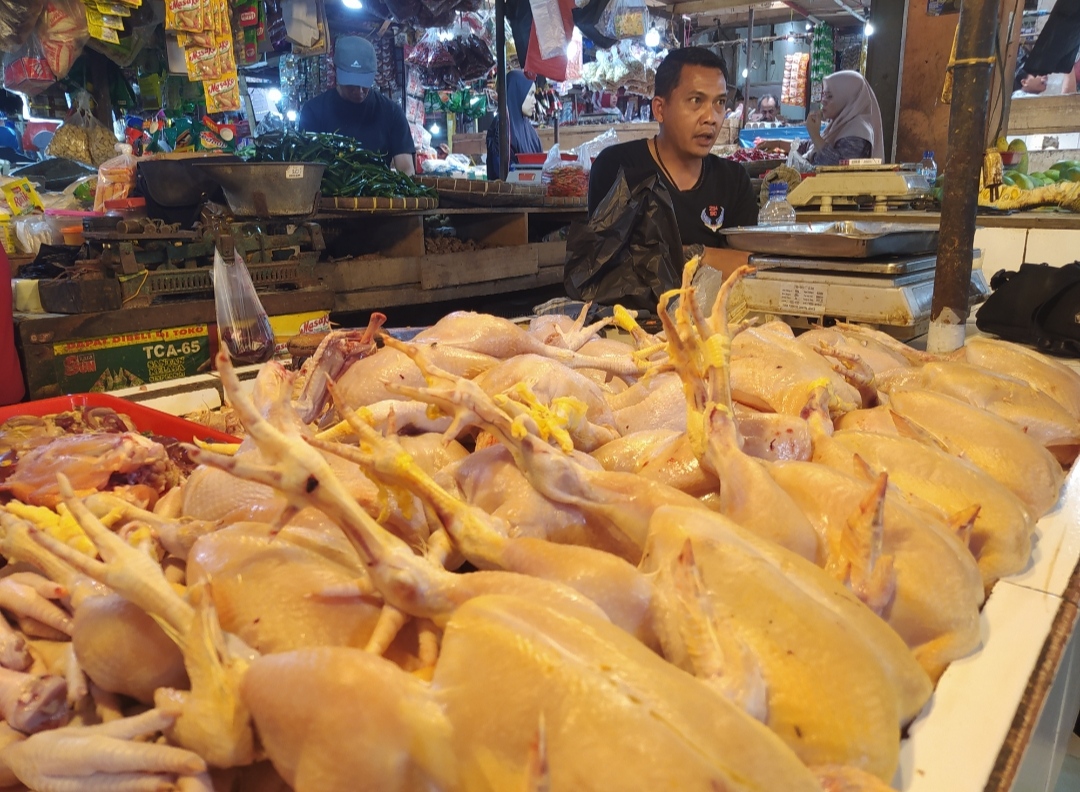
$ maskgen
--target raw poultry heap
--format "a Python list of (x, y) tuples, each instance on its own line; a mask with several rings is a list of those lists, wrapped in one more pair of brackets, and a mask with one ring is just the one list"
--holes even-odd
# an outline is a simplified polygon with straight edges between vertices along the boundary
[(196, 468), (182, 484), (170, 485), (165, 461), (126, 433), (110, 435), (116, 476), (48, 437), (25, 450), (3, 489), (16, 497), (0, 514), (0, 550), (9, 561), (0, 589), (0, 713), (0, 781), (47, 792), (150, 789), (371, 790), (881, 790), (897, 770), (901, 729), (922, 710), (946, 664), (979, 649), (979, 606), (994, 580), (1026, 567), (1035, 520), (1053, 507), (1080, 440), (1080, 379), (1067, 368), (1020, 347), (978, 338), (948, 360), (921, 354), (871, 330), (842, 326), (795, 335), (785, 324), (728, 325), (727, 303), (740, 271), (707, 316), (686, 284), (672, 317), (661, 304), (666, 339), (650, 336), (617, 311), (635, 346), (596, 337), (597, 328), (543, 316), (527, 330), (493, 316), (453, 313), (406, 344), (389, 339), (376, 351), (380, 314), (367, 330), (335, 333), (317, 350), (296, 400), (294, 375), (268, 363), (246, 397), (226, 357), (218, 360), (223, 382), (248, 435), (237, 448), (191, 449)]

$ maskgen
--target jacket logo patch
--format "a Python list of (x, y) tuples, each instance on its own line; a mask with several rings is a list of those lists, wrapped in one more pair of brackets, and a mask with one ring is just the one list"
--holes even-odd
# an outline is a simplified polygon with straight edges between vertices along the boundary
[(701, 219), (703, 223), (707, 228), (715, 233), (719, 231), (723, 225), (726, 208), (714, 205), (709, 205), (701, 212)]

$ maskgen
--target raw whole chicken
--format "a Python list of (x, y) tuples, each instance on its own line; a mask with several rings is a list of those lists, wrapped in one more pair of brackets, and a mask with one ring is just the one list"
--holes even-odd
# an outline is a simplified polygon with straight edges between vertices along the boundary
[(891, 389), (888, 404), (894, 411), (931, 435), (950, 452), (972, 462), (1022, 500), (1037, 518), (1048, 512), (1057, 503), (1064, 478), (1064, 472), (1052, 454), (1013, 424), (997, 416), (946, 395), (905, 387)]
[[(984, 597), (982, 575), (966, 543), (946, 524), (908, 506), (898, 490), (880, 490), (881, 503), (866, 500), (875, 485), (821, 464), (790, 462), (770, 466), (770, 475), (795, 499), (817, 529), (826, 550), (823, 566), (859, 590), (860, 597), (886, 620), (905, 641), (933, 679), (938, 678), (950, 661), (966, 656), (980, 645), (979, 610)], [(886, 567), (884, 583), (874, 579), (880, 565)], [(867, 513), (867, 505), (880, 514)]]
[(885, 472), (892, 484), (918, 504), (929, 504), (936, 509), (935, 518), (948, 520), (959, 514), (965, 519), (973, 507), (978, 509), (968, 541), (969, 549), (977, 561), (987, 589), (1000, 577), (1021, 571), (1028, 563), (1034, 519), (1023, 502), (975, 465), (910, 437), (849, 429), (843, 429), (831, 435), (820, 433), (815, 439), (814, 460), (849, 474), (859, 471), (859, 460), (875, 473)]
[(1029, 383), (1012, 376), (995, 374), (972, 364), (957, 362), (932, 362), (915, 369), (902, 370), (897, 374), (877, 378), (878, 387), (887, 392), (896, 387), (931, 391), (955, 398), (1006, 420), (1018, 427), (1028, 437), (1047, 448), (1063, 466), (1071, 465), (1080, 450), (1080, 422), (1055, 400)]
[(796, 341), (786, 324), (773, 322), (760, 328), (750, 328), (738, 334), (732, 342), (731, 359), (731, 393), (734, 401), (758, 410), (798, 416), (809, 400), (814, 388), (825, 381), (831, 399), (830, 410), (834, 415), (862, 406), (862, 398), (858, 390), (837, 373), (824, 358), (809, 347)]

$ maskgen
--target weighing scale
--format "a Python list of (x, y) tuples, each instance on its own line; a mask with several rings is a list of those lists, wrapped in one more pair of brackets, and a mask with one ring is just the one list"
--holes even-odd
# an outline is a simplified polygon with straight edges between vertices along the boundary
[[(937, 257), (930, 254), (863, 261), (807, 259), (764, 255), (751, 256), (749, 263), (758, 269), (756, 276), (743, 280), (740, 294), (751, 316), (782, 319), (795, 328), (808, 328), (833, 320), (870, 325), (906, 342), (928, 331)], [(971, 278), (970, 297), (972, 304), (983, 302), (990, 292), (982, 271), (982, 252), (976, 250)]]
[(537, 165), (526, 165), (515, 163), (509, 172), (506, 181), (510, 183), (515, 183), (539, 186), (542, 184), (542, 176), (543, 164)]
[(931, 186), (923, 175), (913, 170), (906, 170), (902, 165), (876, 164), (856, 164), (852, 165), (818, 167), (813, 176), (808, 176), (788, 194), (788, 200), (794, 207), (818, 207), (821, 213), (832, 213), (834, 205), (855, 205), (872, 199), (874, 212), (883, 213), (892, 207), (909, 203), (928, 194)]
[[(735, 228), (723, 231), (731, 247), (752, 252), (749, 262), (758, 272), (742, 281), (732, 301), (744, 304), (749, 316), (782, 319), (795, 328), (807, 328), (834, 320), (870, 325), (906, 342), (928, 330), (934, 283), (939, 232), (937, 226), (856, 221)], [(718, 272), (702, 266), (695, 280), (704, 306), (711, 306), (721, 279)], [(989, 295), (989, 288), (983, 275), (981, 251), (975, 251), (971, 279), (971, 303), (979, 303)]]

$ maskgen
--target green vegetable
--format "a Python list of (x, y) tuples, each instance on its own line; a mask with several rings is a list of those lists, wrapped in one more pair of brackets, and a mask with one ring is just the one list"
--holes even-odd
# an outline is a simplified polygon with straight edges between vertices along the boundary
[(382, 155), (364, 149), (352, 138), (335, 134), (284, 131), (262, 136), (257, 139), (254, 161), (289, 162), (318, 162), (327, 165), (321, 185), (321, 194), (326, 197), (436, 197), (436, 191), (418, 184), (408, 176), (385, 165)]

